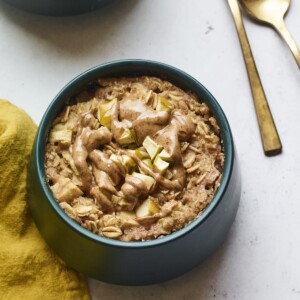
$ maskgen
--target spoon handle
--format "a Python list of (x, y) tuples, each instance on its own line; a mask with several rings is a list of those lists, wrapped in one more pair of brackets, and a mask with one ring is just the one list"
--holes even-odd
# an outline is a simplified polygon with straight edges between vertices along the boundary
[(293, 54), (299, 68), (300, 68), (300, 52), (295, 41), (290, 33), (287, 28), (283, 20), (284, 19), (279, 19), (273, 25), (274, 27), (285, 41), (287, 44), (292, 53)]
[(228, 3), (231, 10), (238, 34), (246, 66), (254, 103), (259, 126), (263, 147), (264, 151), (267, 156), (275, 155), (281, 153), (282, 147), (280, 139), (264, 92), (259, 76), (252, 53), (245, 30), (237, 0), (228, 0)]

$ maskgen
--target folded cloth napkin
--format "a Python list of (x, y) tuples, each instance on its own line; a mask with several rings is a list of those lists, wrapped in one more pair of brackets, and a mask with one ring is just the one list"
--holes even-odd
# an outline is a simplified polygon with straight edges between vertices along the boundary
[(65, 265), (48, 247), (40, 235), (31, 217), (26, 200), (26, 187), (27, 165), (37, 127), (25, 112), (6, 101), (0, 99), (0, 300), (33, 300), (37, 299), (41, 300), (69, 300), (90, 300), (84, 277)]

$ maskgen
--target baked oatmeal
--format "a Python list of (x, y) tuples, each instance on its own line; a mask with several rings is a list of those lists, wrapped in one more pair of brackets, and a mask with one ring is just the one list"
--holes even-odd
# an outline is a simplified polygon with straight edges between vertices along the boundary
[(182, 228), (198, 217), (212, 199), (221, 181), (224, 159), (224, 153), (220, 133), (220, 128), (207, 105), (190, 92), (186, 92), (167, 81), (154, 77), (142, 77), (101, 79), (89, 85), (86, 90), (75, 96), (55, 120), (49, 134), (46, 147), (45, 162), (46, 179), (54, 196), (67, 215), (80, 225), (96, 234), (109, 238), (125, 241), (141, 241), (155, 239), (169, 234)]

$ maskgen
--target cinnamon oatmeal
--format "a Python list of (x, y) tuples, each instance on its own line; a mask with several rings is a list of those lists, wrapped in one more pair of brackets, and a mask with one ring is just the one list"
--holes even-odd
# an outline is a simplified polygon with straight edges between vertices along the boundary
[(167, 235), (184, 227), (198, 216), (210, 202), (220, 184), (224, 162), (224, 154), (221, 140), (219, 135), (220, 129), (206, 104), (199, 102), (196, 96), (158, 78), (143, 76), (145, 77), (100, 79), (74, 98), (56, 119), (50, 131), (46, 147), (45, 162), (46, 178), (56, 200), (69, 217), (88, 230), (105, 237), (126, 241), (141, 241), (154, 239)]

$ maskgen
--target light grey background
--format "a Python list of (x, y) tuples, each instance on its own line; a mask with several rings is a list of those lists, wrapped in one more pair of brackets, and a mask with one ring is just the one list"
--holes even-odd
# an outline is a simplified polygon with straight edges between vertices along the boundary
[[(93, 300), (166, 299), (300, 299), (300, 198), (298, 190), (300, 177), (300, 136), (299, 132), (300, 98), (300, 73), (294, 60), (287, 47), (272, 29), (257, 25), (245, 18), (245, 24), (257, 65), (284, 147), (283, 154), (268, 159), (263, 153), (246, 72), (233, 21), (226, 1), (208, 0), (122, 0), (115, 4), (89, 14), (65, 18), (43, 17), (21, 12), (0, 1), (0, 97), (5, 98), (26, 110), (38, 124), (49, 103), (60, 89), (75, 76), (88, 68), (107, 61), (128, 58), (146, 58), (171, 64), (189, 73), (205, 85), (219, 101), (229, 120), (234, 135), (242, 171), (243, 191), (240, 208), (236, 220), (226, 241), (215, 253), (200, 266), (184, 276), (162, 284), (145, 287), (120, 287), (89, 279), (89, 284)], [(286, 20), (287, 25), (300, 46), (300, 2), (294, 0)]]

